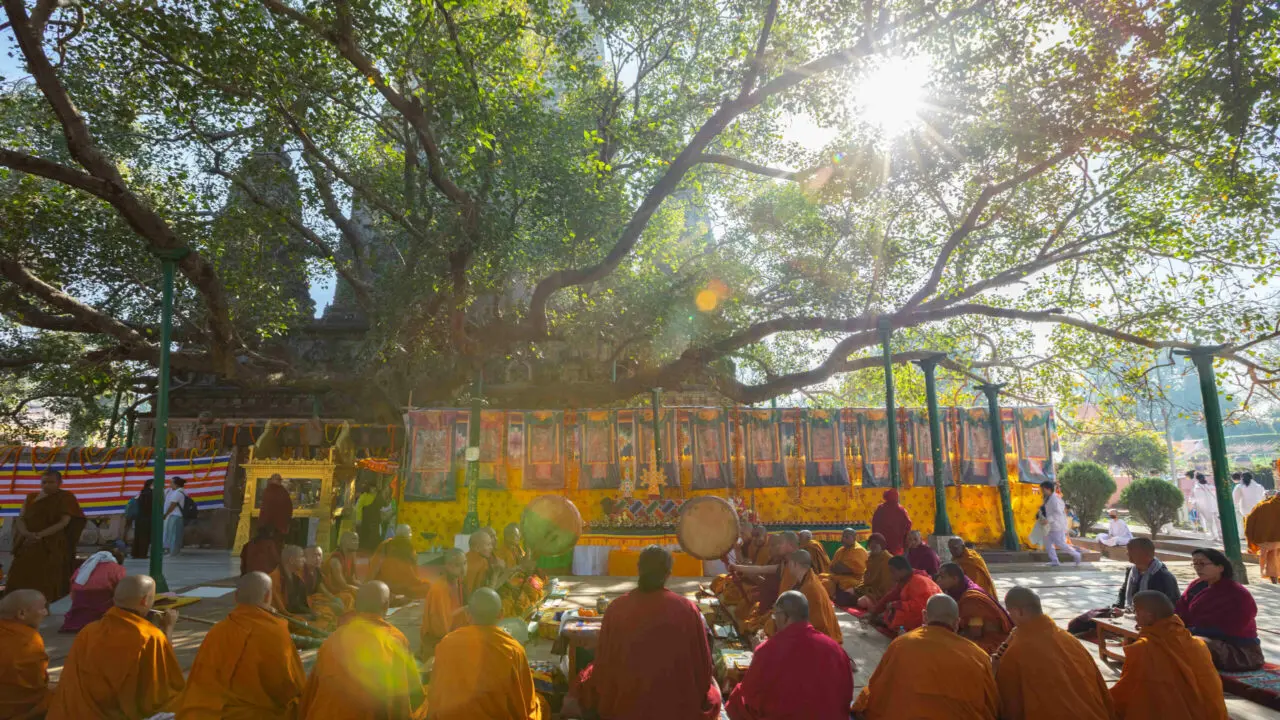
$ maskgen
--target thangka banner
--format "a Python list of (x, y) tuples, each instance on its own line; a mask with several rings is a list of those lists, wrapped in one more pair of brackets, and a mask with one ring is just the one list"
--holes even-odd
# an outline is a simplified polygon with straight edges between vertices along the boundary
[[(676, 411), (670, 408), (660, 408), (658, 425), (659, 437), (662, 454), (662, 462), (659, 468), (664, 477), (664, 485), (668, 487), (679, 487), (679, 479), (675, 459), (679, 457), (678, 450), (674, 445), (674, 434), (673, 430)], [(638, 454), (636, 458), (637, 488), (653, 467), (654, 453), (653, 409), (641, 409), (634, 412), (637, 420)]]
[(1019, 450), (1018, 455), (1019, 481), (1039, 483), (1056, 479), (1052, 459), (1052, 451), (1055, 433), (1052, 407), (1025, 407), (1015, 409), (1015, 423)]
[[(504, 450), (504, 439), (506, 416), (505, 411), (487, 411), (481, 410), (480, 447), (477, 487), (491, 489), (505, 489), (507, 473), (505, 467), (506, 454)], [(470, 441), (470, 410), (465, 410), (454, 411), (454, 431), (452, 461), (452, 469), (455, 478), (464, 476), (466, 469), (466, 451)]]
[[(934, 483), (931, 435), (927, 410), (912, 409), (907, 411), (911, 452), (913, 456), (914, 468), (914, 485), (933, 487)], [(955, 412), (953, 408), (940, 409), (942, 469), (944, 486), (954, 485), (953, 471), (950, 460), (951, 452), (955, 442), (954, 422)]]
[(887, 415), (886, 410), (869, 409), (853, 410), (857, 423), (860, 453), (862, 457), (862, 486), (867, 487), (887, 487), (891, 486), (889, 468), (889, 449)]
[(728, 429), (724, 411), (718, 408), (700, 408), (688, 411), (693, 476), (691, 484), (694, 489), (715, 489), (732, 488), (735, 484), (730, 463)]
[(844, 486), (849, 484), (849, 478), (844, 456), (845, 443), (841, 436), (840, 410), (805, 410), (805, 416), (807, 446), (806, 451), (806, 486)]
[(987, 408), (977, 407), (960, 410), (961, 450), (961, 480), (962, 484), (993, 485), (998, 482), (998, 472), (993, 465), (989, 412)]
[[(411, 454), (404, 494), (406, 501), (451, 501), (456, 499), (457, 481), (454, 470), (455, 445), (458, 441), (456, 424), (458, 411), (447, 410), (411, 411), (407, 416), (407, 423), (410, 429), (410, 450)], [(463, 453), (466, 445), (466, 424), (464, 420), (461, 440)]]
[(564, 417), (563, 411), (532, 411), (524, 413), (524, 424), (523, 489), (544, 490), (561, 490), (565, 488)]
[[(743, 410), (740, 414), (740, 421), (743, 426), (745, 450), (745, 488), (783, 487), (787, 485), (785, 460), (782, 451), (781, 429), (777, 410)], [(794, 423), (791, 435), (794, 439)]]
[[(17, 462), (0, 466), (0, 517), (17, 517), (27, 495), (40, 490), (40, 476), (48, 469), (60, 470), (63, 477), (62, 488), (74, 494), (86, 515), (93, 516), (123, 514), (127, 502), (141, 491), (144, 481), (154, 478), (154, 460), (129, 459), (104, 462), (100, 465), (89, 461), (76, 461), (70, 454), (68, 461), (27, 463)], [(224, 490), (230, 456), (216, 456), (196, 459), (169, 458), (166, 462), (165, 472), (166, 482), (179, 477), (186, 480), (185, 489), (201, 510), (224, 507)]]
[[(632, 420), (630, 411), (619, 412), (587, 410), (578, 412), (578, 427), (580, 468), (579, 485), (581, 489), (614, 489), (619, 487), (620, 481), (619, 457), (623, 452), (626, 460), (634, 461), (634, 453), (632, 446)], [(626, 438), (625, 447), (623, 443), (624, 433)]]

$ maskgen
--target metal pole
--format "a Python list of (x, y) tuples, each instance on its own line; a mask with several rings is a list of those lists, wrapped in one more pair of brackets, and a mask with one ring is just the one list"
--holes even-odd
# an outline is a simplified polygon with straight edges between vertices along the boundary
[(1195, 365), (1198, 375), (1204, 409), (1204, 414), (1215, 488), (1223, 537), (1224, 552), (1233, 565), (1237, 581), (1243, 584), (1248, 584), (1248, 577), (1243, 563), (1239, 529), (1236, 522), (1234, 503), (1231, 496), (1230, 475), (1222, 417), (1213, 365), (1214, 356), (1226, 346), (1199, 347), (1185, 351), (1173, 351), (1178, 354), (1187, 356)]
[(932, 461), (935, 505), (935, 523), (933, 533), (936, 537), (951, 535), (952, 531), (948, 513), (944, 482), (941, 419), (936, 390), (936, 365), (946, 357), (945, 353), (936, 353), (923, 358), (916, 362), (925, 375), (926, 398), (930, 431), (930, 445)]
[(885, 379), (885, 403), (887, 419), (888, 460), (891, 486), (895, 489), (900, 488), (899, 449), (897, 439), (897, 414), (895, 405), (891, 345), (891, 339), (892, 329), (889, 316), (881, 316), (878, 321), (878, 329), (880, 333), (882, 342)]
[(998, 486), (1001, 500), (1004, 528), (1004, 543), (1007, 550), (1017, 552), (1020, 548), (1011, 500), (1005, 450), (1002, 419), (998, 399), (998, 394), (1004, 383), (986, 383), (976, 386), (987, 396), (989, 411), (989, 421), (991, 428), (991, 442), (993, 461), (999, 471), (999, 482)]
[(472, 392), (472, 399), (469, 422), (469, 438), (466, 453), (467, 465), (466, 469), (467, 509), (462, 530), (465, 535), (478, 531), (480, 524), (477, 510), (478, 492), (479, 450), (481, 431), (481, 397), (483, 386), (482, 370), (477, 368), (474, 374)]
[(162, 261), (163, 281), (161, 334), (159, 352), (158, 382), (155, 404), (153, 495), (151, 547), (149, 554), (149, 572), (155, 583), (157, 592), (168, 592), (169, 588), (163, 573), (163, 544), (169, 400), (170, 374), (170, 353), (173, 303), (176, 262), (190, 252), (185, 247), (177, 250), (157, 254)]
[(651, 390), (652, 396), (651, 400), (652, 408), (652, 426), (654, 450), (654, 458), (655, 462), (654, 469), (661, 472), (662, 460), (662, 451), (659, 416), (661, 404), (660, 398), (662, 390), (660, 387), (656, 387)]

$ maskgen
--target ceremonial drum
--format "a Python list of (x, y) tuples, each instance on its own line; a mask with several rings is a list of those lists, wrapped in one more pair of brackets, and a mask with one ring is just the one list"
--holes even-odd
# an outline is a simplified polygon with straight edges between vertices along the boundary
[(682, 505), (677, 526), (677, 538), (682, 549), (690, 555), (704, 561), (718, 560), (734, 547), (740, 535), (739, 519), (736, 511), (730, 503), (718, 497), (704, 496), (688, 501)]
[(545, 495), (536, 498), (527, 505), (522, 514), (520, 525), (526, 547), (535, 556), (557, 556), (572, 550), (581, 534), (583, 523), (580, 513), (574, 504), (561, 496)]

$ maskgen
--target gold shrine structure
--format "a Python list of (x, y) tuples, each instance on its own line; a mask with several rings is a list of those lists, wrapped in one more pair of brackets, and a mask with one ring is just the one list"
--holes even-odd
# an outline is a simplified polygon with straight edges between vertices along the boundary
[(242, 465), (245, 474), (244, 497), (232, 552), (237, 555), (253, 535), (254, 521), (260, 514), (263, 495), (269, 478), (275, 474), (280, 474), (290, 492), (293, 504), (293, 523), (304, 518), (309, 525), (315, 518), (314, 542), (327, 550), (331, 548), (334, 523), (340, 516), (344, 507), (352, 507), (356, 470), (354, 464), (344, 461), (343, 454), (335, 447), (328, 448), (327, 456), (316, 459), (257, 458), (259, 447), (250, 447), (248, 461)]

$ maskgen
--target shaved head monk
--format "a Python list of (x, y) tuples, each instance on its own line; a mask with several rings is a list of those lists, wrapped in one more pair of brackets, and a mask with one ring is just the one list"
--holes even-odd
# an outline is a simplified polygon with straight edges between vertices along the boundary
[(42, 592), (30, 589), (21, 589), (9, 593), (0, 600), (0, 718), (24, 719), (45, 717), (51, 697), (47, 675), (48, 657), (39, 628), (42, 621), (48, 614), (47, 603)]
[(239, 578), (235, 596), (236, 606), (227, 617), (209, 630), (195, 658), (177, 713), (178, 720), (251, 720), (264, 719), (289, 720), (295, 717), (306, 681), (306, 674), (290, 636), (287, 622), (271, 610), (272, 582), (265, 573), (251, 572)]
[(952, 557), (952, 561), (962, 568), (967, 578), (975, 583), (985, 591), (994, 601), (999, 599), (993, 579), (983, 557), (978, 553), (968, 547), (962, 538), (953, 537), (948, 540), (948, 549)]
[[(784, 582), (789, 582), (790, 586), (781, 589), (800, 592), (807, 600), (809, 622), (818, 631), (829, 637), (837, 643), (843, 643), (842, 632), (833, 610), (831, 601), (816, 574), (812, 571), (810, 554), (803, 550), (797, 550), (785, 559)], [(766, 634), (772, 636), (776, 630), (776, 613), (766, 625)]]
[(1135, 618), (1140, 629), (1139, 638), (1125, 648), (1125, 661), (1120, 679), (1110, 690), (1119, 720), (1224, 720), (1228, 717), (1221, 680), (1208, 649), (1202, 640), (1194, 637), (1175, 613), (1174, 605), (1162, 592), (1149, 590), (1137, 593), (1133, 599)]
[(355, 602), (355, 612), (343, 618), (339, 627), (322, 644), (303, 695), (299, 717), (305, 720), (348, 718), (355, 720), (374, 720), (378, 718), (425, 718), (424, 690), (405, 635), (384, 620), (392, 598), (389, 588), (383, 582), (371, 581), (360, 586)]
[(1006, 606), (1016, 626), (998, 663), (996, 679), (1000, 695), (1002, 720), (1109, 720), (1115, 716), (1107, 686), (1090, 654), (1078, 640), (1043, 613), (1040, 597), (1029, 588), (1015, 587), (1006, 594)]
[(427, 706), (432, 720), (467, 720), (481, 717), (488, 720), (549, 720), (549, 710), (534, 690), (533, 679), (524, 647), (496, 624), (502, 615), (502, 601), (495, 590), (482, 587), (471, 596), (468, 608), (473, 623), (450, 633), (438, 644)]
[(443, 574), (429, 582), (425, 596), (422, 619), (419, 655), (424, 661), (434, 655), (436, 646), (450, 632), (465, 625), (468, 621), (463, 584), (467, 569), (467, 556), (458, 548), (450, 548), (444, 552)]
[(923, 613), (926, 604), (932, 596), (942, 593), (941, 588), (923, 571), (914, 570), (905, 556), (893, 556), (888, 562), (890, 572), (895, 583), (895, 587), (868, 608), (871, 620), (899, 633), (919, 627), (922, 623)]
[(944, 563), (939, 570), (936, 583), (942, 590), (958, 602), (960, 614), (959, 633), (977, 644), (989, 653), (994, 653), (1008, 638), (1013, 628), (1013, 622), (1009, 615), (997, 602), (975, 583), (967, 578), (962, 568), (956, 563)]
[(338, 549), (332, 552), (322, 567), (322, 578), (329, 591), (336, 595), (349, 594), (353, 602), (360, 586), (356, 570), (356, 556), (359, 545), (359, 537), (355, 532), (347, 531), (340, 536)]
[(489, 587), (492, 571), (496, 565), (494, 561), (495, 543), (492, 535), (482, 529), (471, 534), (469, 538), (469, 550), (466, 554), (466, 572), (463, 582), (464, 597), (469, 597), (476, 590), (482, 587)]
[(854, 715), (861, 720), (996, 720), (998, 711), (998, 694), (989, 656), (977, 646), (955, 633), (959, 618), (958, 606), (951, 597), (941, 594), (930, 598), (926, 605), (923, 626), (898, 637), (892, 641), (853, 707)]
[(369, 578), (380, 581), (388, 586), (393, 596), (420, 597), (425, 590), (425, 583), (418, 574), (417, 556), (412, 543), (412, 527), (406, 524), (401, 524), (396, 527), (394, 536), (382, 542), (374, 552), (369, 561)]
[(847, 720), (853, 695), (853, 664), (839, 643), (815, 629), (809, 621), (811, 605), (804, 595), (794, 590), (781, 593), (774, 606), (773, 619), (777, 632), (755, 649), (751, 664), (741, 683), (733, 690), (725, 709), (732, 720), (772, 720), (776, 719), (815, 720)]
[(857, 532), (852, 528), (847, 528), (842, 531), (841, 546), (832, 558), (828, 571), (821, 576), (822, 583), (834, 603), (846, 606), (854, 604), (857, 598), (852, 593), (862, 582), (867, 567), (868, 551), (857, 543)]
[(612, 601), (604, 616), (594, 664), (583, 673), (580, 701), (584, 709), (608, 720), (646, 720), (665, 718), (688, 720), (717, 720), (720, 712), (720, 693), (716, 684), (706, 627), (700, 611), (691, 601), (664, 588), (672, 568), (671, 553), (657, 546), (648, 546), (640, 553), (638, 588)]
[(799, 548), (809, 553), (812, 560), (811, 567), (815, 573), (826, 573), (831, 565), (831, 560), (822, 544), (814, 539), (810, 530), (802, 530), (797, 533)]
[(47, 718), (51, 720), (82, 720), (86, 718), (119, 718), (138, 720), (172, 708), (184, 687), (183, 674), (168, 637), (179, 615), (175, 610), (168, 610), (159, 618), (160, 628), (148, 619), (155, 597), (155, 582), (148, 575), (123, 577), (115, 589), (114, 605), (101, 619), (91, 623), (79, 632), (68, 655)]

